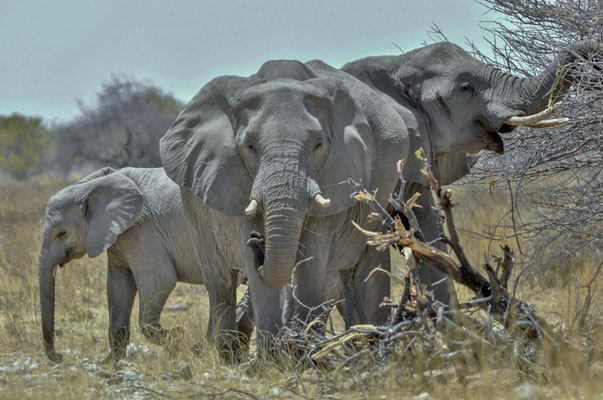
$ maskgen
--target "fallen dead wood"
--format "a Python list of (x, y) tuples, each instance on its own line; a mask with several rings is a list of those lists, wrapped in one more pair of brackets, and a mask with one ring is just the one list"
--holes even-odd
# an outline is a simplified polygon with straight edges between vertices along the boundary
[[(447, 253), (425, 242), (413, 212), (417, 205), (418, 193), (405, 202), (398, 193), (391, 196), (390, 203), (396, 212), (393, 217), (361, 183), (349, 180), (356, 189), (354, 199), (373, 205), (374, 211), (371, 216), (382, 220), (382, 231), (369, 231), (354, 223), (357, 229), (367, 237), (367, 243), (383, 251), (394, 245), (404, 254), (410, 269), (404, 277), (398, 277), (377, 267), (372, 273), (386, 273), (404, 287), (399, 302), (385, 298), (380, 306), (393, 309), (390, 324), (382, 326), (365, 325), (355, 326), (340, 334), (307, 328), (300, 330), (284, 328), (289, 360), (291, 348), (302, 349), (297, 364), (298, 368), (313, 366), (338, 370), (361, 370), (366, 367), (390, 368), (392, 364), (385, 361), (394, 359), (422, 360), (422, 368), (433, 370), (474, 366), (479, 369), (485, 361), (495, 368), (504, 368), (512, 363), (530, 376), (541, 376), (547, 368), (537, 363), (538, 349), (557, 348), (566, 344), (536, 312), (531, 304), (515, 297), (508, 289), (508, 283), (515, 263), (513, 251), (506, 245), (501, 246), (502, 253), (494, 267), (486, 263), (483, 267), (484, 274), (470, 263), (463, 250), (454, 223), (450, 190), (442, 188), (425, 162), (424, 174), (430, 183), (437, 206), (434, 211), (446, 222), (449, 234), (440, 238), (454, 253), (458, 261)], [(441, 271), (456, 282), (470, 289), (475, 295), (474, 299), (459, 304), (453, 309), (436, 301), (428, 289), (418, 279), (420, 265), (429, 265)], [(398, 165), (400, 184), (399, 193), (404, 193), (405, 182), (401, 173), (403, 166), (401, 161)], [(316, 325), (307, 320), (305, 324)]]
[[(447, 253), (423, 241), (415, 234), (417, 230), (412, 222), (408, 231), (400, 218), (391, 218), (388, 213), (383, 216), (385, 232), (373, 232), (365, 230), (354, 223), (357, 228), (368, 237), (367, 243), (381, 249), (394, 245), (410, 249), (414, 258), (441, 271), (456, 282), (472, 290), (477, 298), (471, 303), (465, 303), (464, 308), (474, 305), (487, 310), (508, 329), (512, 327), (513, 321), (531, 321), (518, 327), (530, 338), (546, 338), (554, 345), (558, 344), (552, 336), (552, 330), (544, 320), (536, 315), (531, 304), (516, 298), (508, 290), (508, 282), (514, 266), (514, 256), (512, 250), (506, 245), (502, 246), (503, 254), (499, 259), (496, 271), (488, 264), (483, 265), (488, 277), (484, 276), (470, 264), (460, 244), (452, 213), (452, 190), (442, 188), (430, 169), (428, 162), (426, 162), (422, 172), (428, 180), (439, 207), (436, 213), (443, 211), (450, 237), (443, 235), (440, 239), (450, 247), (460, 262), (458, 263)], [(392, 198), (390, 204), (409, 221), (415, 220), (412, 210), (415, 206), (418, 193), (407, 202)], [(350, 180), (358, 191), (354, 198), (358, 200), (374, 204), (377, 211), (383, 214), (387, 213), (361, 184)], [(398, 166), (401, 192), (404, 188), (405, 182), (401, 173), (402, 167), (401, 162)]]

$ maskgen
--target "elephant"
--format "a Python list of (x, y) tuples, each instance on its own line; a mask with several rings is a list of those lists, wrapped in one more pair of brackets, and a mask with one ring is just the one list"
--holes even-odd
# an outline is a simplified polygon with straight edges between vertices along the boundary
[[(594, 53), (600, 55), (602, 48), (600, 43), (591, 41), (578, 43), (561, 51), (553, 63), (536, 76), (525, 78), (516, 77), (478, 60), (457, 45), (447, 42), (433, 44), (395, 56), (371, 56), (347, 63), (341, 69), (371, 87), (380, 97), (385, 98), (405, 122), (410, 140), (409, 156), (405, 163), (404, 176), (407, 181), (405, 198), (419, 191), (422, 208), (416, 211), (418, 221), (426, 240), (436, 241), (443, 233), (439, 220), (430, 209), (433, 204), (428, 182), (421, 173), (422, 162), (412, 155), (419, 149), (423, 149), (435, 175), (443, 186), (452, 183), (466, 175), (470, 166), (467, 154), (487, 150), (503, 154), (504, 146), (500, 134), (509, 133), (520, 125), (536, 128), (553, 126), (564, 121), (537, 121), (550, 113), (546, 110), (549, 105), (560, 100), (568, 90), (575, 78), (571, 73), (571, 67), (578, 57)], [(420, 273), (421, 282), (432, 284), (446, 278), (443, 274), (427, 266), (421, 266)], [(438, 284), (434, 291), (435, 297), (445, 303), (453, 302), (456, 297), (452, 286)], [(565, 73), (564, 79), (557, 83), (560, 71)]]
[[(372, 191), (379, 189), (375, 199), (384, 206), (397, 181), (396, 162), (408, 154), (408, 136), (404, 122), (386, 99), (375, 96), (373, 91), (355, 78), (318, 60), (305, 63), (293, 60), (275, 60), (264, 63), (256, 74), (249, 77), (221, 76), (207, 83), (190, 101), (160, 141), (160, 153), (167, 175), (185, 190), (186, 195), (199, 197), (203, 203), (189, 209), (190, 218), (200, 229), (203, 225), (201, 214), (211, 209), (237, 219), (243, 261), (247, 272), (259, 348), (266, 347), (282, 325), (279, 289), (291, 281), (294, 304), (293, 315), (302, 319), (316, 313), (327, 297), (328, 275), (337, 274), (344, 292), (346, 325), (361, 322), (384, 323), (388, 316), (387, 311), (379, 308), (380, 301), (389, 294), (389, 277), (377, 273), (361, 291), (355, 290), (354, 271), (369, 271), (363, 265), (389, 267), (389, 255), (367, 247), (365, 238), (349, 221), (355, 221), (368, 228), (379, 229), (380, 223), (369, 218), (370, 205), (357, 202), (351, 196), (355, 190), (347, 181), (350, 177)], [(234, 300), (231, 295), (212, 302), (211, 307), (234, 308)], [(222, 312), (223, 318), (217, 332), (235, 324), (233, 316)], [(260, 264), (254, 247), (259, 241), (263, 249)], [(226, 293), (235, 283), (225, 279), (222, 283)]]
[[(110, 354), (108, 358), (116, 361), (124, 356), (130, 333), (130, 317), (135, 295), (139, 293), (139, 325), (144, 336), (153, 343), (164, 344), (172, 332), (160, 326), (160, 316), (166, 300), (178, 282), (201, 284), (209, 279), (202, 273), (207, 267), (198, 264), (181, 200), (180, 188), (170, 180), (161, 168), (125, 168), (118, 170), (106, 167), (97, 171), (51, 196), (46, 209), (42, 246), (39, 264), (39, 280), (44, 351), (51, 360), (60, 361), (62, 357), (54, 348), (55, 269), (87, 254), (91, 259), (106, 251), (108, 255), (107, 293), (110, 321), (109, 332)], [(202, 230), (203, 250), (208, 263), (223, 262), (215, 250), (221, 246), (213, 232), (221, 229), (221, 222), (208, 218)], [(241, 314), (238, 330), (249, 339), (253, 328)], [(245, 277), (236, 270), (242, 261), (237, 260), (238, 264), (229, 264), (230, 272), (242, 281)], [(237, 231), (234, 221), (230, 224)]]

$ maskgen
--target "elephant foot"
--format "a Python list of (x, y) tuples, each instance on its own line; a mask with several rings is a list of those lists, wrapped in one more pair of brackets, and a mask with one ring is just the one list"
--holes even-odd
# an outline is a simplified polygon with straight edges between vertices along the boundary
[(231, 335), (226, 336), (222, 335), (218, 340), (218, 347), (222, 358), (226, 363), (231, 364), (236, 364), (240, 363), (242, 357), (246, 352), (248, 348), (248, 342), (247, 338), (243, 335), (237, 332), (236, 332)]
[(169, 329), (164, 328), (157, 324), (145, 324), (141, 326), (141, 331), (144, 337), (150, 342), (154, 344), (164, 346), (175, 340), (180, 340), (184, 335), (184, 327), (177, 327)]
[(274, 334), (266, 332), (258, 332), (256, 338), (256, 343), (257, 353), (258, 359), (266, 361), (276, 361), (280, 358), (282, 358), (281, 353), (286, 347), (281, 339), (285, 338), (278, 338)]
[(125, 358), (126, 354), (127, 342), (121, 342), (121, 344), (117, 344), (116, 346), (112, 346), (110, 352), (101, 362), (102, 365), (116, 365), (117, 362)]
[(142, 328), (142, 336), (150, 342), (159, 346), (165, 345), (167, 337), (168, 337), (168, 333), (167, 329), (165, 329), (155, 326), (148, 325), (147, 327)]
[(249, 341), (240, 335), (236, 335), (223, 338), (218, 338), (217, 342), (213, 341), (215, 347), (211, 346), (208, 346), (208, 344), (199, 342), (192, 345), (190, 349), (194, 356), (200, 356), (213, 349), (217, 348), (222, 359), (229, 364), (238, 364), (241, 360), (244, 354), (246, 354), (248, 350)]

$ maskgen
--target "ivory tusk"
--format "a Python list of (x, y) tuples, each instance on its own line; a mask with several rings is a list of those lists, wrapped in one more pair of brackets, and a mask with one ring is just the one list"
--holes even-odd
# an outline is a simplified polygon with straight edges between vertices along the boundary
[(245, 214), (249, 216), (252, 216), (256, 214), (258, 206), (258, 202), (254, 199), (251, 199), (249, 204), (245, 210)]
[(532, 124), (528, 124), (524, 126), (532, 128), (548, 128), (555, 127), (567, 124), (569, 122), (569, 118), (560, 118), (558, 119), (552, 119), (540, 121)]
[(507, 119), (502, 123), (513, 126), (525, 126), (532, 125), (543, 120), (548, 117), (552, 115), (557, 111), (555, 107), (561, 104), (560, 102), (552, 106), (548, 107), (544, 110), (538, 113), (526, 116), (514, 116)]
[(319, 192), (314, 198), (315, 202), (321, 207), (323, 208), (327, 208), (329, 207), (331, 202), (330, 199), (328, 199), (324, 198)]

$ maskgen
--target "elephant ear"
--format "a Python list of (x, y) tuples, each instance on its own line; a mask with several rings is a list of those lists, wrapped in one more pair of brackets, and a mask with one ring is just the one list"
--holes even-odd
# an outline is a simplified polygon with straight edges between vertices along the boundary
[(325, 196), (331, 200), (331, 208), (311, 209), (311, 215), (321, 216), (334, 214), (355, 205), (355, 201), (351, 196), (355, 189), (347, 181), (350, 177), (372, 190), (378, 189), (377, 200), (385, 205), (397, 181), (396, 162), (406, 157), (408, 149), (408, 134), (405, 122), (383, 97), (378, 96), (366, 85), (345, 72), (333, 68), (318, 60), (306, 63), (321, 79), (317, 80), (332, 94), (333, 108), (331, 114), (331, 145), (325, 164), (320, 168), (317, 178), (319, 185)]
[(252, 181), (236, 149), (235, 134), (236, 119), (233, 113), (232, 99), (241, 91), (259, 81), (257, 79), (232, 76), (225, 76), (217, 78), (205, 85), (187, 105), (160, 141), (160, 154), (164, 168), (168, 176), (179, 186), (188, 188), (208, 206), (230, 216), (240, 216), (249, 202)]
[(75, 184), (85, 183), (97, 178), (105, 176), (113, 173), (117, 171), (116, 170), (110, 167), (106, 167), (92, 173), (78, 181)]
[(449, 184), (465, 176), (469, 171), (469, 163), (466, 153), (459, 152), (438, 154), (436, 159), (432, 136), (439, 134), (429, 120), (429, 116), (421, 105), (428, 99), (437, 98), (437, 88), (443, 85), (435, 79), (430, 80), (424, 83), (422, 92), (400, 83), (411, 78), (401, 78), (397, 83), (399, 97), (397, 101), (402, 107), (397, 108), (397, 111), (405, 121), (408, 121), (409, 141), (409, 151), (404, 170), (404, 176), (407, 181), (418, 183), (424, 186), (429, 186), (428, 179), (420, 172), (424, 167), (424, 161), (417, 156), (419, 150), (423, 148), (423, 154), (430, 164), (432, 170), (439, 182), (443, 185)]
[(364, 114), (355, 102), (346, 87), (335, 80), (320, 79), (313, 82), (327, 89), (331, 96), (332, 106), (321, 119), (327, 126), (329, 145), (329, 151), (326, 159), (318, 171), (316, 180), (324, 196), (332, 201), (330, 207), (323, 208), (313, 205), (308, 215), (322, 217), (339, 213), (355, 204), (352, 194), (355, 190), (348, 182), (349, 177), (370, 187), (371, 181), (372, 165), (375, 154), (372, 137), (372, 130)]
[(106, 250), (116, 241), (118, 236), (134, 224), (140, 214), (143, 203), (142, 193), (131, 179), (122, 174), (115, 173), (91, 180), (85, 183), (89, 188), (87, 196), (84, 201), (88, 226), (86, 238), (86, 250), (90, 258), (94, 258)]
[(432, 143), (429, 137), (433, 133), (429, 129), (429, 124), (424, 123), (423, 117), (415, 113), (414, 121), (418, 122), (416, 128), (409, 128), (409, 150), (404, 169), (404, 176), (407, 181), (418, 183), (424, 186), (429, 186), (429, 182), (421, 171), (424, 167), (424, 160), (420, 159), (418, 153), (423, 148), (423, 154), (430, 164), (433, 172), (440, 184), (445, 185), (452, 183), (468, 174), (470, 169), (470, 164), (466, 153), (457, 152), (453, 153), (442, 153), (435, 157)]

